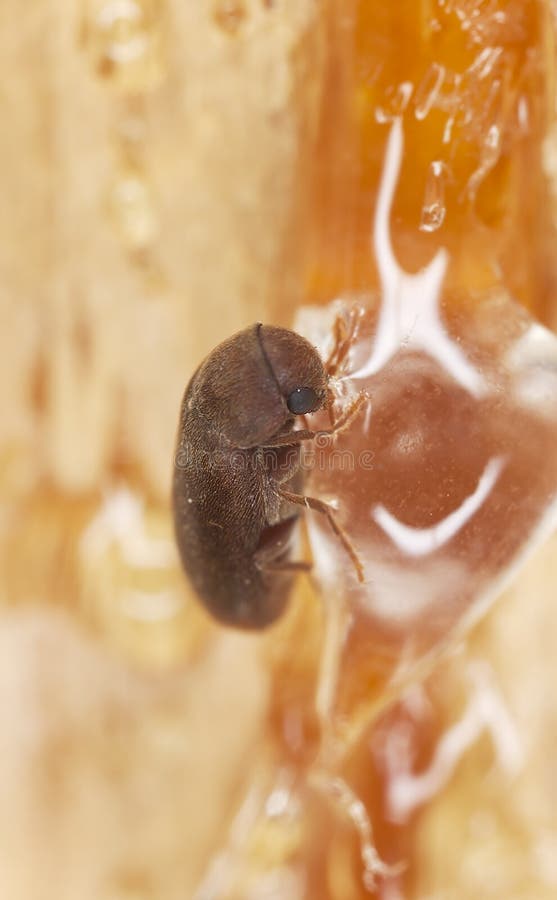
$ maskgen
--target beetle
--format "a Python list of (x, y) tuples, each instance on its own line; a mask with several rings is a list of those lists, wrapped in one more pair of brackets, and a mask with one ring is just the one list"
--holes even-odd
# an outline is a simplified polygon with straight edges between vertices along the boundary
[[(302, 494), (301, 444), (318, 436), (336, 434), (348, 425), (367, 398), (359, 395), (334, 423), (329, 378), (336, 370), (347, 346), (346, 337), (337, 329), (337, 344), (327, 366), (309, 341), (289, 329), (257, 323), (230, 337), (214, 349), (199, 366), (187, 386), (181, 406), (173, 484), (173, 504), (175, 533), (182, 564), (203, 605), (219, 622), (245, 629), (259, 630), (273, 623), (286, 607), (294, 572), (310, 569), (309, 564), (290, 559), (290, 544), (301, 505), (324, 513), (350, 556), (362, 581), (362, 563), (329, 504)], [(295, 428), (297, 417), (328, 408), (332, 427), (321, 432)]]

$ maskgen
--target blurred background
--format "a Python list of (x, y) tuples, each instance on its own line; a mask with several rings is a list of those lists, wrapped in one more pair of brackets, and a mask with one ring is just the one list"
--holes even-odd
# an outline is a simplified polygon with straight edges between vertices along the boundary
[[(0, 447), (0, 747), (0, 895), (8, 900), (165, 900), (278, 897), (461, 900), (479, 896), (544, 900), (557, 894), (555, 639), (555, 541), (544, 544), (497, 607), (408, 700), (385, 698), (346, 766), (376, 824), (383, 855), (410, 860), (404, 875), (367, 890), (361, 879), (360, 834), (293, 783), (305, 764), (305, 736), (293, 753), (283, 727), (295, 710), (314, 748), (314, 691), (323, 646), (320, 598), (304, 585), (287, 620), (261, 639), (226, 632), (211, 623), (193, 599), (178, 566), (171, 525), (169, 494), (179, 402), (193, 368), (219, 340), (256, 319), (290, 325), (298, 308), (377, 289), (377, 271), (369, 252), (369, 234), (389, 122), (400, 116), (407, 129), (404, 162), (393, 217), (393, 240), (408, 269), (417, 270), (441, 242), (453, 254), (449, 284), (458, 305), (496, 288), (506, 290), (543, 325), (555, 328), (555, 5), (547, 0), (402, 0), (393, 6), (372, 0), (40, 0), (29, 5), (3, 0), (0, 11), (0, 238), (1, 392)], [(380, 800), (387, 775), (376, 741), (397, 740), (413, 744), (416, 768), (427, 769), (467, 701), (460, 677), (470, 658), (490, 664), (518, 733), (528, 737), (521, 773), (509, 783), (482, 728), (456, 755), (423, 808), (400, 825), (386, 820)], [(239, 845), (229, 827), (256, 769), (270, 797), (269, 779), (285, 777), (303, 810), (271, 830), (251, 817)], [(206, 881), (218, 857), (229, 875)], [(294, 660), (291, 643), (304, 634)]]

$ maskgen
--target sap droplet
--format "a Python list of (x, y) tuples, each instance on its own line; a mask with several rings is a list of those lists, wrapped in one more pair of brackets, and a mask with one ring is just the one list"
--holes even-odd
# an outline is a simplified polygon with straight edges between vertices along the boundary
[(516, 109), (516, 117), (517, 127), (522, 134), (528, 134), (530, 130), (530, 122), (531, 118), (530, 109), (530, 102), (528, 97), (526, 94), (522, 94), (517, 98)]
[(496, 124), (492, 124), (488, 129), (483, 140), (480, 152), (481, 153), (479, 165), (472, 174), (469, 179), (467, 187), (470, 196), (474, 197), (482, 181), (498, 162), (501, 152), (501, 128)]
[(433, 63), (426, 72), (416, 91), (414, 99), (414, 107), (416, 119), (421, 120), (425, 119), (437, 100), (439, 92), (444, 80), (446, 71), (444, 66)]
[(136, 92), (151, 89), (158, 85), (163, 74), (164, 64), (162, 47), (163, 15), (162, 0), (88, 0), (83, 29), (85, 47), (89, 54), (96, 72), (124, 92)]
[(422, 209), (422, 214), (419, 229), (425, 232), (434, 232), (442, 226), (446, 215), (445, 196), (446, 166), (441, 160), (435, 160), (430, 163), (426, 184), (424, 202)]
[(503, 47), (487, 47), (478, 53), (474, 61), (468, 69), (466, 74), (469, 79), (483, 80), (490, 77), (493, 78), (495, 70), (499, 65), (503, 54)]
[(414, 87), (412, 83), (408, 81), (403, 82), (398, 85), (387, 89), (384, 103), (376, 108), (376, 120), (380, 123), (388, 123), (399, 117), (405, 112), (413, 92)]
[(497, 124), (492, 124), (489, 129), (486, 136), (484, 145), (489, 154), (493, 154), (498, 156), (500, 150), (501, 138), (501, 130)]
[(247, 11), (243, 0), (217, 0), (214, 9), (213, 18), (220, 29), (232, 35), (236, 34), (247, 18)]
[(122, 240), (128, 249), (133, 252), (144, 250), (154, 241), (158, 228), (158, 224), (150, 187), (142, 172), (131, 168), (120, 172), (110, 191), (110, 210)]

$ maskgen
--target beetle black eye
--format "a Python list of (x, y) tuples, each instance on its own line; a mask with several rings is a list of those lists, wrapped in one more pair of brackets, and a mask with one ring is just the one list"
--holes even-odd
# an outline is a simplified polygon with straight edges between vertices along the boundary
[(287, 397), (287, 404), (289, 411), (295, 415), (302, 415), (313, 411), (319, 408), (321, 404), (318, 394), (311, 388), (304, 387), (297, 388)]

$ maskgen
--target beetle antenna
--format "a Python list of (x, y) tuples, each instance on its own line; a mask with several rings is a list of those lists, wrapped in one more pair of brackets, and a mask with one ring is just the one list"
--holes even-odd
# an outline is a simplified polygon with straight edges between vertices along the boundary
[(256, 323), (256, 332), (258, 343), (267, 367), (277, 388), (278, 392), (282, 399), (282, 396), (279, 383), (272, 365), (265, 348), (261, 335), (262, 323)]

